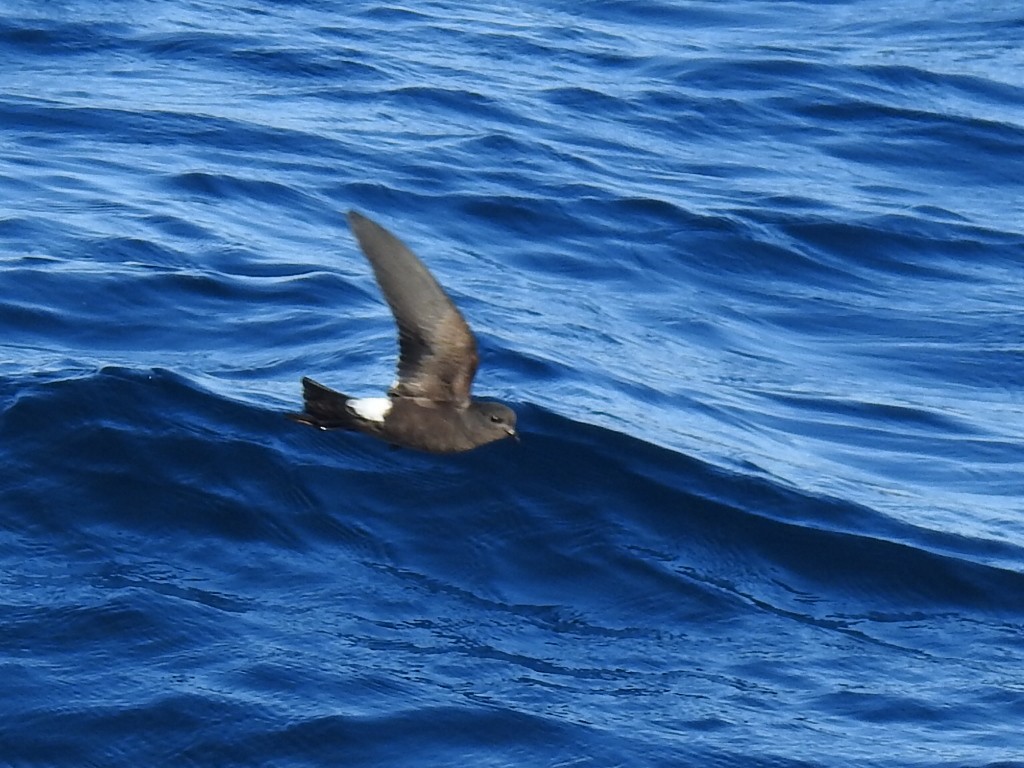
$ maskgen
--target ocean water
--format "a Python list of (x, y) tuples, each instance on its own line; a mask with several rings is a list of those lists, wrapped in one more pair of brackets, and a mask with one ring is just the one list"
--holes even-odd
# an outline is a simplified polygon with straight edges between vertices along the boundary
[[(0, 766), (43, 766), (973, 766), (1024, 766), (1024, 12), (1018, 2), (679, 2), (619, 0), (492, 2), (2, 1), (0, 29)], [(316, 432), (287, 421), (305, 374), (354, 395), (379, 395), (394, 375), (394, 325), (342, 216), (351, 207), (374, 217), (403, 237), (437, 273), (478, 333), (482, 360), (475, 391), (515, 406), (524, 437), (458, 456), (419, 455), (352, 434)]]

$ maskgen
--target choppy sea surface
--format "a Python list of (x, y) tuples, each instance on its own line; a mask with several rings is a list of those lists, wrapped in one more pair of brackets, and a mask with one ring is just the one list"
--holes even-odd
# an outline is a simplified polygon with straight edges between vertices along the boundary
[[(1024, 13), (1018, 1), (671, 2), (644, 0), (484, 2), (47, 2), (3, 0), (0, 20), (0, 766), (1021, 766), (1024, 762)], [(478, 334), (482, 360), (475, 391), (512, 404), (524, 437), (453, 457), (397, 450), (359, 435), (309, 430), (282, 417), (299, 405), (303, 374), (354, 395), (379, 395), (393, 378), (394, 325), (342, 215), (354, 207), (396, 231), (438, 274)]]

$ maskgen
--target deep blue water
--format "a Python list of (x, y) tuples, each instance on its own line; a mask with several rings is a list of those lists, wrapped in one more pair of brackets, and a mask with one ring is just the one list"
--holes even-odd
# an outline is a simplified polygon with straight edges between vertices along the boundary
[[(1024, 766), (1024, 13), (1019, 2), (695, 2), (526, 0), (522, 3), (3, 1), (0, 18), (0, 761), (2, 766)], [(513, 404), (525, 437), (449, 458), (393, 449), (359, 435), (310, 431), (281, 416), (298, 406), (303, 374), (356, 395), (379, 395), (393, 378), (393, 323), (341, 214), (354, 207), (403, 236), (440, 277), (477, 331), (483, 356), (475, 391)]]

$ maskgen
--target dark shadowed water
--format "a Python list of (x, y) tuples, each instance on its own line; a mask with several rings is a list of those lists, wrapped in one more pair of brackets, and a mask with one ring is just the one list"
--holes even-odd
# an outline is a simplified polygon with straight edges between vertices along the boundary
[[(0, 19), (0, 766), (87, 766), (547, 766), (1024, 766), (1024, 12), (1018, 2), (548, 2), (501, 3), (183, 2), (4, 2)], [(394, 325), (341, 214), (352, 207), (400, 234), (436, 272), (477, 331), (483, 359), (476, 390), (517, 408), (524, 439), (449, 458), (397, 450), (357, 435), (315, 432), (281, 417), (299, 405), (303, 374), (355, 395), (379, 395), (393, 378)]]

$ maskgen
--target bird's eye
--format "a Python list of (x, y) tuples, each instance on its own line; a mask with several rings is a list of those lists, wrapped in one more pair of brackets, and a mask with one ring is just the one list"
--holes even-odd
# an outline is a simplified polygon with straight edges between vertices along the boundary
[(494, 423), (500, 423), (502, 422), (502, 418), (500, 416), (496, 415), (491, 415), (490, 417), (490, 421)]

